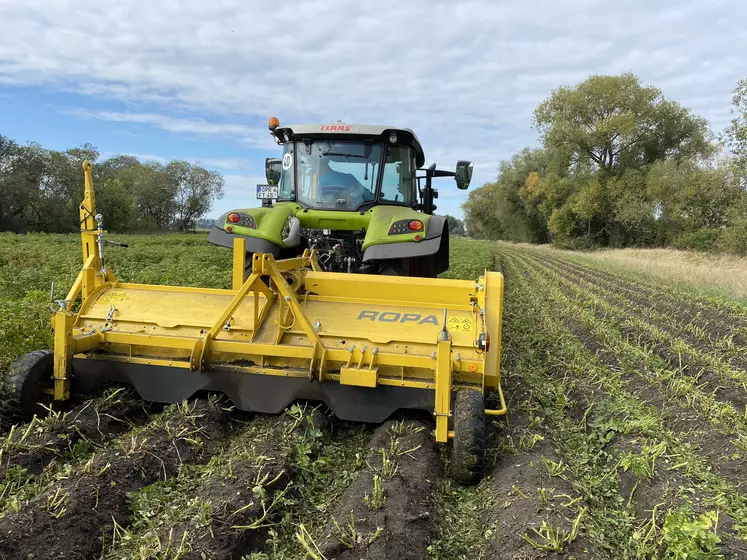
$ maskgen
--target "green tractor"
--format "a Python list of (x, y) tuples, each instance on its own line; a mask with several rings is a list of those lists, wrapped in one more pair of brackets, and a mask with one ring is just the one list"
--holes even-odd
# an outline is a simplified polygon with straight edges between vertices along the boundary
[(301, 255), (305, 249), (316, 249), (325, 271), (422, 277), (435, 277), (449, 267), (449, 229), (444, 217), (433, 215), (438, 192), (432, 186), (433, 177), (454, 177), (458, 189), (467, 189), (471, 180), (473, 167), (471, 162), (458, 160), (455, 171), (439, 170), (434, 164), (424, 170), (425, 156), (417, 137), (411, 130), (383, 126), (351, 125), (338, 122), (331, 124), (281, 126), (276, 117), (269, 120), (270, 131), (276, 142), (283, 147), (283, 157), (266, 159), (266, 185), (257, 185), (257, 197), (263, 201), (261, 207), (233, 210), (218, 218), (209, 235), (209, 242), (231, 248), (235, 237), (245, 237), (247, 254), (270, 253), (276, 258), (291, 258)]

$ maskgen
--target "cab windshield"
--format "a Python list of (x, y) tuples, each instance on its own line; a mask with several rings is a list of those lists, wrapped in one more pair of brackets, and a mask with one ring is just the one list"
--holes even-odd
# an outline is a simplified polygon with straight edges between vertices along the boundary
[(386, 147), (386, 155), (382, 157), (383, 145), (379, 143), (352, 142), (332, 140), (315, 140), (309, 143), (301, 141), (284, 145), (279, 195), (279, 200), (294, 200), (309, 208), (339, 210), (355, 210), (363, 204), (375, 201), (383, 163), (384, 169), (379, 199), (383, 202), (391, 202), (410, 205), (415, 196), (414, 179), (414, 162), (410, 147), (390, 145)]

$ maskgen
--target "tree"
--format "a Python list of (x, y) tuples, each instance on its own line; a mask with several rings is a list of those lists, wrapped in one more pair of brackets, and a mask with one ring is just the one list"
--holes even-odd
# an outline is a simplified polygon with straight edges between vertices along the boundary
[(689, 110), (663, 97), (659, 88), (642, 86), (639, 78), (629, 72), (618, 76), (592, 76), (575, 87), (560, 87), (534, 111), (534, 123), (540, 132), (545, 147), (564, 159), (568, 166), (587, 165), (602, 172), (604, 178), (628, 168), (644, 166), (665, 158), (679, 159), (712, 154), (713, 148), (707, 139), (708, 133), (706, 121), (691, 114)]
[(448, 226), (450, 236), (465, 236), (465, 230), (464, 221), (450, 215), (445, 215), (444, 218), (446, 218)]
[(117, 174), (117, 178), (122, 181), (127, 191), (135, 197), (135, 209), (137, 217), (137, 229), (148, 231), (168, 229), (175, 220), (175, 207), (176, 184), (163, 165), (156, 163), (146, 163), (124, 170)]
[(489, 183), (473, 191), (463, 206), (468, 230), (472, 236), (491, 239), (504, 239), (528, 242), (544, 242), (548, 241), (547, 219), (539, 207), (540, 199), (524, 195), (523, 190), (530, 176), (535, 187), (541, 174), (547, 170), (546, 152), (541, 150), (526, 148), (509, 161), (501, 162), (495, 183)]
[(136, 196), (129, 192), (124, 182), (116, 177), (96, 183), (96, 201), (97, 213), (102, 214), (104, 226), (107, 230), (121, 232), (136, 229), (137, 225), (136, 212)]
[(141, 165), (139, 161), (135, 156), (127, 155), (116, 155), (101, 162), (94, 167), (94, 179), (97, 183), (107, 181), (118, 177), (120, 173), (134, 168)]
[(733, 92), (733, 106), (731, 110), (733, 117), (730, 124), (725, 131), (724, 138), (725, 142), (728, 146), (741, 175), (743, 181), (747, 181), (747, 79), (741, 79)]
[(28, 147), (21, 147), (10, 139), (0, 135), (0, 230), (25, 231), (32, 202), (38, 193), (38, 185), (44, 169), (44, 163), (38, 150)]
[(496, 209), (497, 215), (503, 226), (505, 238), (513, 241), (543, 243), (548, 241), (547, 219), (540, 210), (537, 203), (529, 197), (525, 196), (523, 190), (532, 176), (540, 176), (547, 171), (547, 154), (545, 150), (525, 148), (506, 162), (502, 162), (499, 166), (499, 173), (496, 181), (498, 205)]
[[(548, 169), (537, 188), (524, 190), (526, 197), (535, 202), (547, 217), (550, 230), (562, 241), (584, 236), (587, 244), (624, 245), (638, 239), (651, 238), (650, 232), (632, 231), (631, 226), (653, 221), (654, 208), (645, 199), (640, 180), (657, 161), (704, 161), (714, 153), (705, 120), (663, 96), (657, 88), (643, 86), (633, 73), (617, 76), (593, 76), (573, 87), (561, 87), (537, 108), (534, 114), (534, 123), (540, 132), (548, 157)], [(626, 203), (633, 204), (635, 212)], [(628, 192), (631, 187), (638, 192)]]
[(224, 179), (219, 173), (210, 171), (183, 161), (173, 161), (164, 169), (175, 186), (175, 226), (181, 230), (190, 230), (195, 228), (197, 219), (211, 210), (214, 200), (222, 198), (224, 191)]
[(79, 230), (79, 204), (83, 197), (84, 185), (82, 166), (84, 161), (96, 162), (99, 154), (95, 147), (89, 144), (84, 144), (79, 147), (66, 150), (62, 152), (50, 150), (46, 150), (46, 169), (40, 185), (40, 195), (36, 209), (38, 220), (36, 228), (51, 232), (67, 232)]
[[(172, 227), (191, 230), (199, 218), (210, 210), (215, 199), (223, 196), (223, 179), (220, 174), (176, 160), (165, 166), (154, 163), (142, 164), (133, 156), (117, 155), (94, 165), (94, 178), (97, 194), (97, 211), (103, 215), (105, 228), (117, 231), (136, 230), (160, 230)], [(48, 150), (34, 143), (22, 146), (0, 134), (0, 230), (62, 232), (79, 230), (79, 203), (83, 196), (84, 184), (82, 164), (85, 160), (96, 162), (100, 153), (89, 144), (63, 151)]]
[(694, 231), (702, 229), (716, 229), (728, 226), (728, 211), (739, 197), (741, 190), (737, 184), (730, 179), (726, 167), (716, 168), (695, 165), (692, 161), (676, 162), (670, 160), (658, 162), (651, 169), (646, 178), (646, 188), (648, 196), (657, 210), (659, 221), (666, 223), (668, 232), (674, 234), (684, 231)]
[(495, 210), (498, 204), (497, 193), (497, 189), (494, 183), (483, 185), (482, 187), (469, 192), (467, 200), (462, 206), (465, 217), (467, 235), (480, 239), (502, 239), (504, 234), (504, 229), (497, 216)]

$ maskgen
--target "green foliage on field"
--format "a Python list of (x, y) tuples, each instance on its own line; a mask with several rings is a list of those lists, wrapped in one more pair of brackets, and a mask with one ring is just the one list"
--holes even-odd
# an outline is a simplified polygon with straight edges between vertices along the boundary
[(441, 275), (442, 278), (461, 279), (475, 279), (484, 274), (485, 270), (494, 270), (494, 258), (495, 246), (492, 242), (462, 239), (450, 239), (450, 269)]
[(534, 111), (533, 126), (539, 131), (541, 149), (525, 149), (500, 164), (496, 180), (470, 192), (464, 207), (468, 233), (471, 237), (541, 243), (552, 242), (571, 249), (589, 249), (602, 246), (666, 246), (707, 251), (721, 250), (747, 255), (747, 80), (740, 81), (733, 98), (733, 120), (718, 144), (704, 119), (664, 96), (658, 88), (643, 84), (638, 77), (630, 73), (614, 76), (592, 76), (575, 86), (558, 88)]
[[(51, 283), (55, 282), (55, 299), (64, 299), (82, 266), (80, 236), (76, 234), (34, 234), (20, 235), (0, 232), (0, 376), (18, 356), (33, 350), (52, 347), (52, 332), (50, 324)], [(121, 280), (132, 282), (222, 288), (230, 288), (231, 251), (208, 244), (205, 234), (114, 235), (114, 239), (128, 243), (130, 248), (108, 247), (106, 251), (107, 262)]]

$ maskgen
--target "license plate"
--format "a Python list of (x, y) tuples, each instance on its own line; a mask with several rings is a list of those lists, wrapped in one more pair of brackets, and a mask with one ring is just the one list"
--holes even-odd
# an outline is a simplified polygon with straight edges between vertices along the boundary
[(257, 199), (278, 199), (278, 185), (257, 185)]

